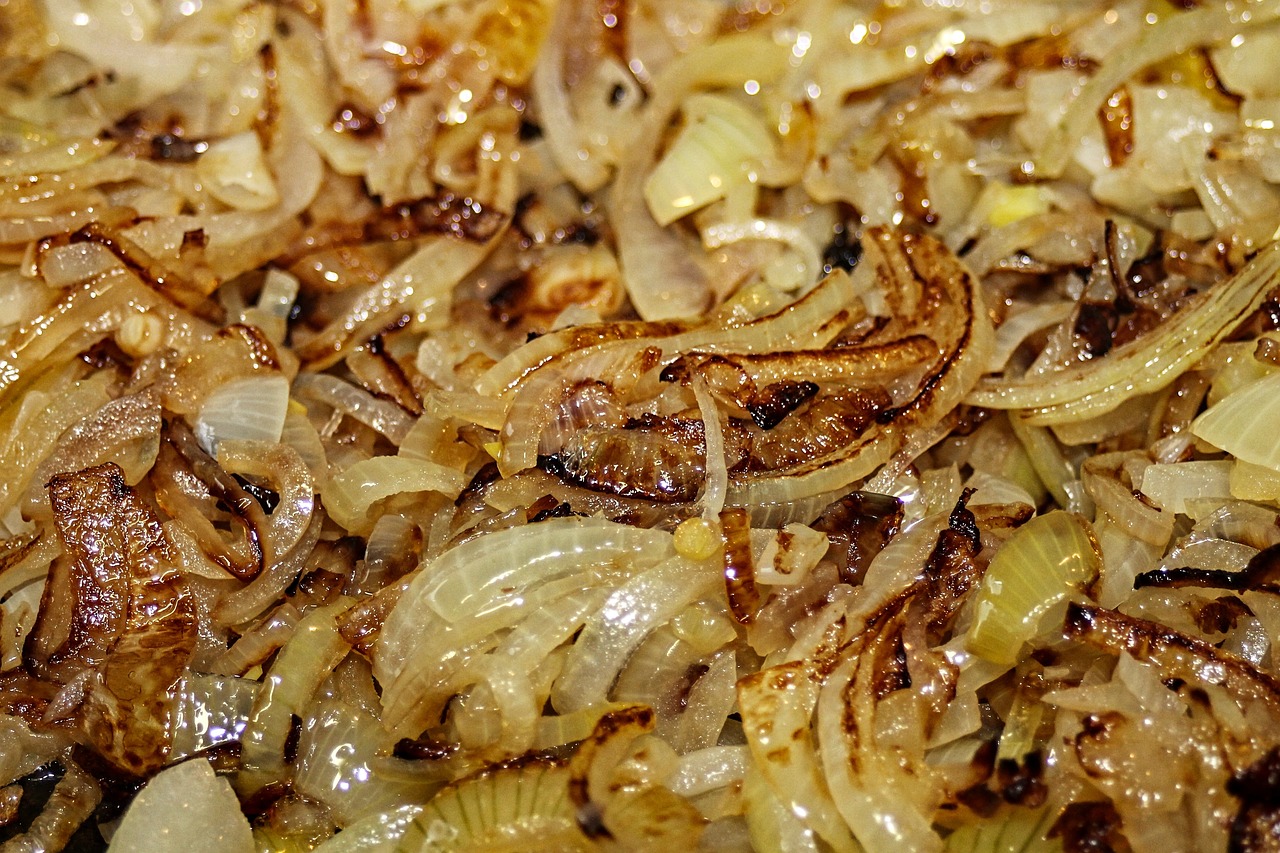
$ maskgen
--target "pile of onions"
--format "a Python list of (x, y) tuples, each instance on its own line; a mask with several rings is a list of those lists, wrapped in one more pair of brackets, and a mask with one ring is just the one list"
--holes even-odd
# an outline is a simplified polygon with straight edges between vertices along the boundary
[(304, 5), (12, 0), (1, 6), (0, 117), (0, 843), (5, 850), (168, 849), (363, 851), (500, 850), (1084, 851), (1155, 853), (1272, 849), (1280, 814), (1280, 449), (1270, 429), (1280, 412), (1280, 85), (1268, 71), (1280, 43), (1280, 0), (865, 4), (392, 0)]

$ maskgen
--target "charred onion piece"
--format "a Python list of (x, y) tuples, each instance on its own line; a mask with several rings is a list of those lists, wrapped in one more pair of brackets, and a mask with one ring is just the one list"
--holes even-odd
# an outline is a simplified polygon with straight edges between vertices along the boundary
[(1280, 835), (1280, 748), (1273, 747), (1265, 755), (1249, 766), (1235, 774), (1226, 784), (1227, 792), (1240, 800), (1240, 807), (1231, 824), (1228, 845), (1228, 853), (1250, 853), (1273, 850)]
[(590, 427), (575, 432), (557, 455), (540, 459), (540, 467), (568, 483), (625, 497), (641, 498), (662, 503), (687, 502), (694, 499), (703, 480), (701, 450), (683, 445), (657, 432), (649, 431)]
[(1238, 591), (1257, 589), (1266, 586), (1274, 587), (1280, 580), (1280, 543), (1265, 548), (1251, 558), (1244, 569), (1237, 572), (1186, 567), (1153, 570), (1139, 574), (1134, 581), (1134, 589), (1147, 587), (1194, 587), (1228, 589)]

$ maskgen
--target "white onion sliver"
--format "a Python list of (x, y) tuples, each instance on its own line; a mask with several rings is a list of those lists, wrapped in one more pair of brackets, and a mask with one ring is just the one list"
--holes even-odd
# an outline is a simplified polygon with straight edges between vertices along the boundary
[(668, 788), (683, 796), (694, 796), (729, 785), (745, 778), (751, 760), (749, 749), (746, 745), (731, 746), (714, 746), (698, 750), (682, 757), (678, 769), (665, 781)]
[(702, 496), (702, 517), (710, 523), (717, 521), (723, 508), (728, 489), (729, 476), (726, 465), (724, 441), (720, 413), (704, 381), (699, 378), (694, 381), (692, 387), (704, 425), (705, 445), (705, 483)]

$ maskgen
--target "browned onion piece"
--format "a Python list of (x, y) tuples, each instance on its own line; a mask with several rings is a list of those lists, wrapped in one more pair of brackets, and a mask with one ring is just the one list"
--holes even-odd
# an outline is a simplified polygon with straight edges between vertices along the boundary
[(1280, 833), (1280, 748), (1274, 747), (1263, 756), (1227, 781), (1226, 791), (1240, 800), (1240, 807), (1231, 824), (1229, 850), (1244, 853), (1273, 850)]
[(761, 596), (755, 584), (755, 570), (751, 546), (749, 516), (745, 509), (731, 508), (721, 512), (719, 516), (724, 547), (724, 576), (727, 596), (731, 612), (740, 624), (746, 625), (752, 622), (760, 606)]
[(1095, 606), (1072, 603), (1068, 608), (1064, 628), (1067, 638), (1082, 641), (1114, 653), (1126, 652), (1138, 660), (1154, 664), (1168, 677), (1196, 680), (1223, 686), (1237, 698), (1263, 701), (1273, 714), (1280, 714), (1280, 680), (1242, 658), (1224, 651), (1205, 641), (1194, 638), (1157, 623)]
[(940, 635), (958, 610), (970, 589), (980, 580), (983, 568), (976, 559), (982, 545), (975, 516), (965, 505), (971, 492), (967, 491), (957, 503), (950, 515), (948, 527), (939, 533), (937, 542), (924, 567), (926, 613), (930, 630)]
[(1184, 587), (1194, 587), (1228, 589), (1240, 591), (1264, 588), (1275, 590), (1280, 582), (1280, 543), (1265, 548), (1251, 558), (1245, 568), (1239, 572), (1188, 567), (1161, 569), (1140, 573), (1134, 580), (1134, 588), (1139, 589), (1150, 586), (1179, 588)]
[(194, 605), (181, 575), (175, 568), (160, 523), (150, 509), (124, 481), (119, 468), (111, 463), (75, 473), (59, 475), (49, 484), (55, 521), (66, 555), (54, 563), (25, 654), (27, 665), (43, 677), (63, 685), (66, 698), (82, 697), (73, 716), (93, 748), (112, 765), (139, 777), (162, 765), (169, 749), (171, 688), (183, 674), (197, 640)]
[(583, 833), (592, 838), (612, 840), (620, 850), (655, 850), (662, 844), (678, 843), (696, 845), (706, 821), (690, 803), (663, 786), (641, 782), (621, 769), (627, 765), (623, 761), (636, 739), (655, 729), (656, 715), (649, 706), (634, 705), (607, 712), (601, 717), (591, 735), (581, 743), (570, 763), (568, 794), (577, 811), (576, 820)]
[(706, 373), (714, 359), (739, 367), (752, 381), (760, 385), (796, 378), (817, 382), (881, 382), (916, 369), (922, 364), (938, 355), (937, 347), (929, 336), (922, 334), (910, 334), (900, 339), (872, 345), (859, 344), (816, 350), (802, 350), (782, 352), (713, 355), (697, 352), (683, 356), (665, 370), (663, 375), (675, 378), (687, 371)]
[(234, 324), (223, 328), (190, 350), (162, 385), (163, 402), (166, 408), (178, 414), (194, 416), (210, 393), (229, 382), (266, 371), (275, 371), (281, 368), (280, 356), (274, 345), (261, 330), (254, 326), (243, 324)]
[(593, 490), (631, 498), (641, 498), (664, 503), (693, 501), (703, 481), (704, 466), (700, 447), (685, 446), (659, 433), (651, 431), (588, 427), (574, 432), (556, 455), (541, 460), (543, 468), (566, 482)]
[(883, 290), (891, 319), (862, 342), (867, 346), (883, 345), (921, 334), (927, 335), (936, 343), (937, 355), (922, 365), (924, 376), (900, 403), (878, 414), (875, 423), (838, 449), (818, 448), (803, 461), (762, 475), (736, 475), (731, 483), (729, 501), (733, 505), (771, 508), (840, 489), (871, 473), (907, 446), (911, 436), (928, 430), (949, 414), (961, 401), (983, 372), (994, 335), (977, 280), (943, 244), (930, 237), (873, 228), (864, 236), (865, 257)]
[(10, 785), (0, 789), (0, 827), (9, 825), (17, 816), (22, 797), (22, 787), (18, 785)]
[(771, 428), (751, 429), (749, 470), (763, 472), (783, 471), (816, 458), (838, 452), (857, 440), (874, 422), (878, 415), (890, 409), (892, 401), (887, 392), (880, 388), (860, 389), (838, 388), (818, 397), (796, 412), (794, 417), (785, 417)]
[(810, 526), (815, 530), (826, 534), (829, 542), (827, 557), (835, 562), (841, 581), (852, 584), (860, 583), (874, 557), (898, 531), (903, 517), (903, 509), (900, 501), (890, 496), (860, 491), (855, 491), (828, 506)]
[[(263, 533), (270, 525), (262, 506), (238, 481), (201, 448), (194, 435), (184, 422), (175, 420), (168, 425), (153, 477), (158, 505), (171, 516), (181, 520), (189, 527), (204, 551), (214, 561), (242, 580), (251, 580), (260, 574), (266, 562), (263, 547)], [(228, 512), (243, 532), (243, 536), (231, 539), (221, 533), (209, 519), (218, 515), (219, 511)]]

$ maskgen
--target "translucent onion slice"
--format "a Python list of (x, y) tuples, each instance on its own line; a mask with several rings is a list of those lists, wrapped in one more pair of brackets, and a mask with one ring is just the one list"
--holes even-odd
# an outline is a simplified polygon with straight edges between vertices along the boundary
[(243, 734), (241, 755), (242, 769), (235, 784), (244, 793), (251, 793), (285, 776), (289, 767), (284, 753), (294, 717), (300, 718), (319, 685), (351, 648), (337, 631), (336, 617), (350, 606), (350, 599), (340, 599), (335, 603), (318, 607), (306, 616), (289, 642), (279, 654), (261, 685)]
[(387, 762), (405, 763), (403, 759), (387, 758), (395, 740), (370, 713), (348, 702), (336, 699), (319, 701), (305, 723), (299, 746), (299, 757), (294, 785), (296, 790), (325, 804), (339, 824), (344, 826), (394, 807), (422, 801), (436, 785), (431, 777), (392, 772)]
[[(822, 748), (823, 776), (841, 817), (865, 850), (910, 850), (916, 853), (940, 853), (943, 844), (932, 828), (931, 818), (940, 785), (935, 772), (923, 759), (923, 722), (906, 716), (891, 734), (877, 728), (882, 706), (903, 699), (908, 707), (919, 699), (908, 690), (897, 691), (877, 701), (873, 663), (900, 634), (906, 614), (901, 610), (843, 650), (840, 660), (819, 690), (815, 731)], [(892, 749), (883, 741), (892, 736)]]
[(777, 850), (792, 853), (820, 853), (817, 837), (773, 792), (755, 767), (750, 766), (744, 780), (742, 794), (745, 806), (745, 817), (753, 847), (759, 850)]
[(1057, 813), (1047, 806), (1032, 810), (1023, 808), (1013, 809), (988, 819), (963, 825), (947, 838), (946, 853), (1058, 853), (1063, 849), (1060, 840), (1047, 838)]
[(529, 761), (486, 771), (447, 787), (429, 801), (395, 849), (399, 853), (424, 853), (428, 851), (493, 849), (555, 851), (588, 851), (597, 849), (578, 828), (575, 809), (568, 795), (569, 772), (565, 766), (547, 761)]
[(705, 264), (674, 231), (660, 227), (649, 212), (644, 196), (644, 185), (670, 119), (691, 91), (701, 88), (737, 86), (750, 79), (766, 84), (785, 73), (790, 51), (764, 34), (750, 32), (726, 36), (667, 65), (648, 89), (653, 93), (627, 152), (620, 163), (609, 205), (610, 218), (618, 237), (619, 258), (630, 300), (643, 320), (657, 320), (698, 316), (708, 308), (711, 297), (710, 274)]
[(57, 733), (33, 731), (29, 724), (20, 717), (0, 713), (0, 741), (6, 748), (0, 752), (0, 785), (6, 786), (12, 784), (54, 758), (65, 748), (65, 739)]
[(1187, 306), (1164, 320), (1159, 327), (1113, 350), (1104, 357), (1052, 373), (1013, 379), (985, 379), (967, 396), (965, 403), (992, 408), (1026, 410), (1031, 424), (1045, 425), (1078, 420), (1111, 411), (1129, 398), (1161, 389), (1197, 362), (1265, 301), (1280, 274), (1280, 244), (1273, 243), (1262, 250), (1242, 269), (1232, 277), (1198, 294)]
[(268, 165), (257, 132), (246, 131), (212, 143), (197, 161), (196, 170), (206, 190), (218, 200), (231, 207), (244, 210), (263, 211), (280, 203), (280, 195)]
[(298, 544), (311, 520), (315, 504), (315, 487), (309, 472), (299, 454), (290, 447), (272, 442), (222, 439), (219, 447), (218, 462), (229, 473), (241, 474), (271, 483), (279, 497), (266, 528), (257, 531), (266, 561), (270, 564), (280, 560)]
[(231, 786), (226, 780), (217, 776), (207, 759), (197, 758), (167, 768), (152, 778), (133, 800), (111, 840), (109, 850), (133, 853), (166, 853), (178, 849), (192, 853), (250, 853), (256, 849), (251, 829)]
[(207, 748), (230, 741), (239, 741), (251, 712), (259, 684), (253, 680), (230, 675), (194, 675), (181, 681), (177, 690), (177, 700), (173, 721), (173, 742), (171, 756), (185, 757)]
[[(498, 644), (493, 632), (504, 631), (525, 619), (530, 611), (589, 588), (603, 588), (674, 554), (669, 533), (626, 526), (596, 518), (562, 518), (490, 533), (451, 549), (417, 573), (386, 620), (374, 653), (375, 676), (383, 686), (384, 724), (396, 731), (429, 718), (432, 704), (482, 676), (500, 680), (500, 672), (467, 671), (472, 659)], [(542, 624), (534, 636), (518, 630), (510, 634), (502, 646), (523, 656), (566, 627)]]
[(1255, 30), (1280, 17), (1280, 4), (1272, 0), (1243, 4), (1232, 4), (1196, 9), (1185, 14), (1162, 15), (1158, 21), (1143, 28), (1135, 40), (1109, 53), (1099, 70), (1070, 103), (1034, 159), (1036, 177), (1050, 178), (1059, 176), (1066, 167), (1074, 151), (1105, 100), (1131, 76), (1163, 59), (1241, 36), (1246, 30)]
[(605, 602), (602, 608), (587, 622), (565, 661), (563, 673), (552, 690), (552, 703), (558, 711), (568, 712), (603, 703), (621, 668), (650, 631), (666, 622), (694, 602), (713, 591), (720, 582), (719, 572), (709, 563), (698, 564), (680, 557), (675, 557), (620, 585)]
[(1280, 418), (1280, 373), (1266, 376), (1231, 393), (1210, 407), (1192, 422), (1192, 431), (1196, 436), (1246, 462), (1280, 471), (1280, 445), (1273, 431)]
[(1041, 619), (1052, 607), (1097, 578), (1102, 566), (1102, 555), (1089, 523), (1080, 516), (1062, 511), (1055, 511), (1031, 520), (1014, 533), (991, 561), (977, 596), (974, 621), (966, 637), (966, 644), (971, 651), (993, 662), (1012, 664), (1017, 662), (1022, 646), (1037, 634)]
[(751, 759), (748, 747), (741, 745), (723, 745), (704, 748), (683, 756), (677, 769), (666, 781), (667, 786), (674, 792), (683, 796), (695, 796), (742, 781), (750, 771)]
[(413, 417), (391, 401), (379, 398), (367, 391), (341, 379), (326, 374), (304, 373), (296, 378), (293, 388), (295, 394), (300, 398), (320, 401), (349, 416), (384, 435), (397, 446), (401, 443), (414, 425)]
[(1169, 512), (1189, 514), (1188, 501), (1213, 500), (1223, 503), (1230, 500), (1232, 496), (1230, 481), (1233, 463), (1226, 460), (1206, 460), (1164, 464), (1160, 463), (1149, 465), (1143, 471), (1140, 491), (1161, 509)]
[(567, 574), (584, 565), (603, 565), (629, 560), (645, 564), (670, 555), (673, 548), (669, 534), (635, 528), (599, 519), (548, 519), (534, 526), (501, 531), (465, 544), (441, 557), (412, 585), (399, 605), (404, 608), (408, 599), (418, 600), (449, 621), (459, 621), (489, 610), (501, 599), (509, 597), (527, 586)]
[(420, 804), (404, 805), (368, 816), (347, 827), (314, 849), (313, 853), (383, 853), (395, 849), (393, 845), (409, 832), (415, 818), (426, 808)]
[(281, 374), (248, 377), (224, 384), (212, 392), (206, 399), (200, 410), (194, 425), (194, 432), (202, 448), (212, 456), (217, 456), (218, 444), (225, 440), (252, 440), (275, 443), (280, 441), (289, 402), (289, 383)]
[(787, 814), (802, 823), (809, 832), (816, 832), (836, 853), (856, 853), (861, 849), (852, 838), (823, 782), (822, 771), (814, 747), (810, 722), (819, 694), (818, 678), (807, 662), (798, 661), (766, 669), (738, 681), (738, 697), (744, 730), (755, 766), (759, 768), (771, 792), (781, 803)]
[(609, 594), (606, 588), (576, 591), (535, 609), (508, 634), (492, 653), (482, 658), (477, 667), (494, 698), (502, 718), (503, 742), (517, 749), (534, 747), (538, 736), (538, 716), (545, 704), (544, 692), (533, 689), (532, 674), (543, 664), (558, 646), (570, 639), (586, 619), (599, 608)]
[(322, 489), (322, 498), (329, 517), (348, 530), (366, 536), (374, 523), (369, 517), (369, 509), (378, 501), (396, 494), (435, 491), (455, 499), (467, 483), (463, 473), (427, 461), (402, 457), (380, 456), (357, 462), (329, 479)]

